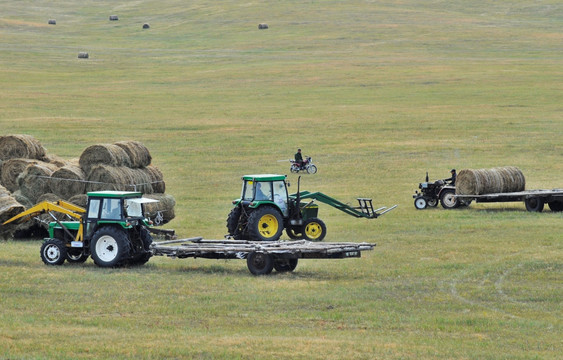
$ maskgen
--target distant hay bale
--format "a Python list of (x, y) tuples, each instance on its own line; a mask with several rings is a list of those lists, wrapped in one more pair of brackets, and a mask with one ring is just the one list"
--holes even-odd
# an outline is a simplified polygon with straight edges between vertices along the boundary
[(151, 165), (152, 157), (147, 147), (141, 143), (137, 141), (120, 141), (122, 142), (117, 142), (113, 145), (117, 145), (125, 151), (129, 157), (130, 161), (130, 167), (134, 168), (138, 168), (145, 167)]
[(68, 199), (79, 194), (84, 194), (86, 187), (85, 178), (85, 174), (79, 166), (71, 165), (66, 165), (53, 172), (49, 184), (50, 191), (63, 199)]
[(88, 198), (86, 194), (78, 194), (68, 199), (67, 201), (75, 205), (85, 208), (87, 207), (87, 202)]
[(56, 25), (56, 20), (54, 19), (49, 19), (48, 22), (49, 25)]
[(268, 29), (269, 27), (268, 25), (264, 23), (260, 23), (258, 26), (258, 29), (262, 30), (263, 29)]
[(1, 225), (4, 222), (16, 215), (24, 211), (25, 207), (21, 204), (10, 194), (9, 190), (2, 186), (0, 186), (0, 234), (6, 231), (6, 226)]
[(81, 59), (87, 59), (89, 58), (89, 54), (86, 52), (79, 52), (78, 54), (78, 58)]
[(18, 178), (17, 180), (19, 188), (22, 194), (29, 199), (32, 203), (36, 203), (39, 197), (44, 194), (50, 192), (50, 178), (53, 172), (57, 170), (57, 167), (51, 164), (43, 162), (37, 162), (37, 163), (28, 165), (22, 174)]
[(162, 173), (157, 167), (153, 166), (147, 166), (144, 170), (146, 171), (150, 178), (151, 185), (154, 193), (165, 193), (166, 188)]
[(1, 178), (1, 184), (5, 187), (11, 192), (15, 192), (19, 187), (17, 180), (18, 178), (24, 171), (29, 165), (38, 163), (38, 160), (26, 159), (10, 159), (2, 163)]
[(109, 18), (110, 21), (117, 21), (119, 20), (117, 15), (110, 15)]
[(103, 165), (97, 165), (92, 169), (87, 177), (86, 192), (95, 191), (113, 190), (118, 191), (136, 191), (148, 194), (152, 193), (151, 179), (145, 168), (135, 169), (122, 166), (118, 167)]
[(27, 135), (6, 135), (4, 136), (0, 136), (0, 160), (7, 160), (17, 158), (22, 158), (43, 160), (46, 154), (45, 148), (33, 136)]
[(176, 204), (176, 202), (173, 196), (168, 194), (158, 193), (150, 194), (144, 195), (144, 197), (160, 201), (157, 203), (149, 203), (145, 204), (145, 210), (146, 216), (155, 221), (159, 213), (162, 217), (162, 224), (167, 223), (172, 220), (175, 216), (174, 208)]
[(525, 190), (525, 178), (522, 172), (516, 167), (497, 167), (499, 168), (473, 170), (469, 169), (461, 170), (457, 176), (456, 181), (456, 194), (461, 195), (478, 195), (494, 193), (499, 193), (516, 192)]
[(116, 167), (131, 167), (131, 161), (126, 151), (122, 147), (112, 144), (98, 144), (90, 146), (84, 150), (79, 159), (79, 165), (87, 176), (95, 165), (106, 165)]
[(150, 27), (150, 25), (148, 23), (144, 23), (142, 27), (144, 29), (149, 29)]

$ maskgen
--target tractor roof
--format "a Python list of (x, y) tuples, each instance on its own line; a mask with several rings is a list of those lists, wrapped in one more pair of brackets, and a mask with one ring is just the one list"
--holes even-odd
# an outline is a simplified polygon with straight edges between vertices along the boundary
[(94, 192), (89, 192), (86, 194), (90, 197), (106, 197), (117, 198), (138, 198), (142, 197), (142, 193), (140, 192), (117, 191), (96, 191)]
[(285, 180), (287, 176), (286, 175), (268, 174), (257, 174), (253, 175), (244, 175), (241, 180), (248, 180), (261, 182), (259, 181), (281, 181)]

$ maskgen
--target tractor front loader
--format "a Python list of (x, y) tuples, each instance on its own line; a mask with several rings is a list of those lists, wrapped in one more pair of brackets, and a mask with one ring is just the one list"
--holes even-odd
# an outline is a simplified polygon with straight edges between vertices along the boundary
[[(28, 221), (41, 214), (47, 213), (54, 219), (49, 224), (49, 238), (45, 239), (40, 252), (43, 263), (50, 265), (61, 265), (66, 261), (73, 263), (83, 263), (90, 255), (95, 264), (101, 267), (115, 267), (127, 264), (134, 265), (141, 265), (147, 262), (151, 256), (150, 247), (153, 240), (147, 228), (153, 224), (144, 217), (144, 209), (143, 204), (157, 200), (143, 198), (140, 192), (100, 191), (88, 193), (87, 210), (62, 200), (55, 202), (44, 201), (4, 222), (3, 225)], [(69, 221), (59, 219), (55, 214), (63, 214), (69, 217)]]
[(396, 205), (390, 208), (384, 207), (374, 209), (370, 198), (358, 198), (359, 206), (353, 207), (319, 192), (299, 191), (299, 179), (297, 193), (289, 195), (287, 189), (288, 185), (285, 175), (261, 174), (263, 175), (246, 175), (242, 177), (243, 183), (241, 197), (233, 201), (234, 206), (227, 219), (228, 235), (237, 240), (266, 241), (274, 241), (279, 239), (284, 229), (291, 239), (305, 239), (311, 241), (322, 241), (326, 235), (326, 226), (322, 220), (318, 218), (318, 205), (314, 203), (315, 199), (355, 217), (360, 218), (374, 219), (394, 209)]

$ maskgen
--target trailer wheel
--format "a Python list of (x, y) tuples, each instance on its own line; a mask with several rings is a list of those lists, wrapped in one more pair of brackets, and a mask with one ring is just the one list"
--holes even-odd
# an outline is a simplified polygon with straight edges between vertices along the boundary
[(67, 253), (66, 260), (70, 263), (83, 263), (87, 260), (89, 256), (85, 254), (82, 248), (68, 248)]
[(559, 212), (563, 211), (563, 201), (552, 201), (547, 203), (551, 211), (555, 212)]
[(423, 197), (417, 197), (416, 199), (415, 197), (414, 204), (415, 208), (419, 210), (422, 210), (426, 208), (428, 204), (427, 200)]
[(105, 227), (98, 230), (93, 237), (90, 246), (91, 255), (95, 264), (101, 267), (113, 267), (123, 265), (130, 251), (130, 246), (129, 241), (125, 232), (116, 228), (110, 227)]
[(250, 272), (254, 275), (266, 275), (271, 273), (273, 269), (274, 265), (274, 261), (272, 256), (273, 255), (259, 252), (251, 252), (247, 258), (247, 266)]
[(455, 191), (450, 189), (447, 189), (442, 191), (440, 197), (440, 202), (443, 208), (448, 209), (453, 209), (459, 207), (459, 201), (455, 196)]
[(318, 242), (323, 240), (326, 235), (326, 226), (323, 221), (317, 218), (310, 218), (305, 221), (303, 228), (303, 234), (305, 239), (310, 241), (314, 241)]
[(278, 272), (290, 272), (294, 271), (298, 263), (298, 259), (296, 258), (294, 259), (275, 259), (273, 263), (273, 265), (274, 269)]
[(291, 226), (286, 228), (286, 232), (289, 238), (295, 240), (303, 239), (304, 237), (302, 233), (303, 233), (302, 226)]
[(544, 202), (542, 198), (538, 197), (531, 197), (525, 199), (525, 204), (527, 211), (534, 212), (542, 212), (544, 207)]
[(62, 265), (67, 257), (67, 250), (64, 242), (58, 239), (49, 239), (43, 243), (40, 250), (41, 258), (44, 263), (48, 265)]
[(270, 206), (262, 206), (252, 212), (249, 217), (248, 222), (248, 229), (250, 240), (263, 241), (274, 241), (279, 239), (284, 228), (282, 216), (279, 211)]

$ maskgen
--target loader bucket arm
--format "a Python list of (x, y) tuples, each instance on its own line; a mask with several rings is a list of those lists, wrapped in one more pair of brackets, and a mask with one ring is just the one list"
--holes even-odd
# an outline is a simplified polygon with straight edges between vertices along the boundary
[(36, 216), (50, 211), (54, 211), (66, 214), (76, 219), (80, 220), (82, 217), (81, 213), (86, 213), (85, 209), (61, 200), (54, 203), (47, 201), (42, 202), (19, 214), (5, 221), (2, 225), (5, 225), (17, 221), (17, 223), (21, 223), (29, 220)]
[(341, 202), (327, 195), (320, 192), (316, 192), (312, 193), (308, 191), (300, 191), (302, 192), (290, 195), (302, 199), (313, 199), (331, 206), (350, 215), (358, 218), (362, 217), (363, 218), (374, 219), (397, 207), (397, 205), (392, 206), (391, 208), (383, 207), (373, 210), (372, 199), (366, 198), (357, 198), (360, 206), (354, 207)]

